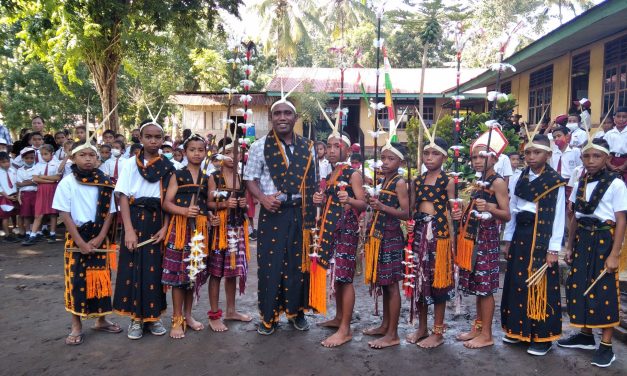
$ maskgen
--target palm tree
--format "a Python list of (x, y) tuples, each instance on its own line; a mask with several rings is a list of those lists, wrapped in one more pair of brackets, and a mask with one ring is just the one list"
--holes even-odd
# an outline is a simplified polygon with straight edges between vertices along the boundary
[(333, 40), (343, 38), (343, 34), (345, 30), (355, 27), (364, 22), (375, 22), (375, 15), (372, 9), (368, 7), (366, 3), (361, 0), (326, 0), (326, 4), (324, 7), (322, 18), (324, 24), (328, 26), (327, 32), (333, 36)]
[(261, 25), (262, 35), (261, 39), (264, 46), (264, 52), (268, 54), (274, 52), (277, 57), (277, 62), (279, 66), (284, 65), (290, 66), (294, 62), (299, 44), (303, 44), (307, 45), (311, 43), (311, 39), (310, 34), (312, 30), (307, 27), (324, 31), (324, 26), (320, 21), (317, 13), (319, 9), (315, 7), (312, 1), (308, 0), (263, 0), (256, 7), (263, 20)]

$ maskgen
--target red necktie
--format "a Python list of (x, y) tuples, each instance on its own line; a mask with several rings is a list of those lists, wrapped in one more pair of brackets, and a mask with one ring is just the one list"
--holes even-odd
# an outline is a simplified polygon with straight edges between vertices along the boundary
[(9, 171), (6, 172), (7, 176), (8, 187), (12, 189), (13, 187), (12, 180), (11, 182)]
[(37, 148), (35, 151), (35, 162), (37, 163), (39, 162)]
[(562, 159), (562, 155), (560, 155), (560, 156), (557, 167), (557, 171), (560, 176), (561, 174)]
[(46, 167), (44, 172), (44, 176), (47, 176), (48, 171), (48, 167), (49, 165), (50, 164), (46, 163)]
[(117, 158), (115, 163), (114, 170), (113, 178), (116, 179), (117, 179), (118, 175), (118, 164), (119, 158)]

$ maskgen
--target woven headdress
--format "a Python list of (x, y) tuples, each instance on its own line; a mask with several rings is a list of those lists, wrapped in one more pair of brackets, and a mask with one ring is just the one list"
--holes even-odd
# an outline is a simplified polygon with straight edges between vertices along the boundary
[(534, 148), (550, 152), (552, 152), (551, 147), (533, 142), (533, 138), (538, 134), (541, 129), (541, 125), (547, 112), (550, 107), (547, 106), (540, 120), (537, 124), (533, 131), (529, 132), (528, 126), (525, 126), (525, 130), (527, 137), (528, 141), (525, 145), (524, 149), (526, 150), (532, 148)]
[(427, 137), (430, 142), (424, 146), (424, 149), (433, 149), (441, 153), (446, 156), (449, 155), (447, 151), (435, 143), (435, 140), (437, 128), (437, 121), (434, 125), (432, 129), (429, 129), (424, 122), (420, 112), (417, 112), (419, 119)]
[[(392, 152), (396, 155), (402, 160), (405, 160), (405, 155), (400, 151), (393, 146), (391, 142), (397, 142), (397, 138), (396, 131), (398, 126), (395, 120), (391, 119), (389, 122), (389, 135), (385, 145), (381, 149), (382, 152), (388, 150)], [(400, 118), (401, 120), (404, 116), (407, 109), (406, 107), (403, 113)]]
[(278, 104), (285, 104), (291, 108), (296, 114), (296, 109), (295, 105), (291, 102), (286, 99), (293, 93), (293, 91), (302, 83), (303, 79), (299, 82), (286, 94), (284, 92), (283, 80), (282, 77), (280, 81), (281, 89), (281, 97), (279, 100), (272, 104), (271, 109), (272, 112)]
[(332, 131), (330, 135), (329, 135), (327, 139), (333, 138), (337, 138), (342, 140), (347, 146), (351, 147), (351, 142), (349, 138), (345, 135), (340, 132), (339, 125), (341, 117), (341, 113), (338, 112), (337, 118), (335, 124), (332, 122), (319, 102), (317, 102), (319, 108), (321, 112), (326, 120)]

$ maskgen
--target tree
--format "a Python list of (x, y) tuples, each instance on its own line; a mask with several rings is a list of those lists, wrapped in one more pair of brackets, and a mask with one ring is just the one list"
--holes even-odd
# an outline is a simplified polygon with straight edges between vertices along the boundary
[[(238, 6), (242, 4), (242, 0), (215, 0), (208, 2), (201, 0), (191, 0), (183, 2), (175, 0), (163, 0), (159, 1), (141, 0), (128, 1), (116, 0), (93, 0), (41, 1), (16, 0), (4, 2), (2, 13), (4, 21), (13, 24), (19, 24), (22, 30), (17, 34), (22, 40), (30, 58), (37, 58), (53, 68), (53, 74), (56, 82), (64, 93), (69, 91), (65, 78), (70, 82), (80, 82), (76, 69), (82, 62), (87, 66), (101, 100), (103, 117), (116, 107), (118, 100), (118, 75), (125, 56), (134, 45), (133, 41), (140, 41), (150, 48), (156, 48), (152, 38), (155, 33), (165, 30), (169, 27), (179, 35), (193, 36), (200, 31), (203, 22), (207, 25), (207, 29), (212, 30), (217, 16), (218, 9), (223, 9), (232, 14), (238, 16)], [(107, 128), (117, 130), (119, 125), (118, 113), (115, 109), (108, 120)]]
[[(318, 120), (321, 116), (318, 102), (324, 109), (330, 98), (329, 94), (325, 92), (313, 92), (313, 84), (310, 82), (304, 82), (302, 85), (302, 90), (294, 93), (294, 97), (299, 109), (298, 113), (303, 122), (303, 134), (314, 140), (324, 139), (325, 130), (329, 128), (326, 122), (319, 122)], [(307, 131), (305, 131), (305, 126), (307, 126)]]
[(571, 10), (574, 16), (577, 16), (577, 7), (585, 11), (589, 9), (594, 6), (594, 2), (587, 0), (545, 0), (545, 5), (549, 8), (556, 6), (558, 7), (558, 19), (561, 26), (563, 23), (563, 19), (562, 8), (566, 7)]
[(264, 51), (267, 55), (272, 51), (276, 56), (278, 65), (283, 65), (292, 66), (296, 58), (298, 46), (309, 46), (311, 43), (310, 33), (314, 30), (324, 30), (325, 28), (319, 19), (318, 9), (314, 6), (313, 2), (306, 0), (263, 0), (256, 8), (263, 20), (261, 26), (262, 32), (261, 39), (264, 46)]

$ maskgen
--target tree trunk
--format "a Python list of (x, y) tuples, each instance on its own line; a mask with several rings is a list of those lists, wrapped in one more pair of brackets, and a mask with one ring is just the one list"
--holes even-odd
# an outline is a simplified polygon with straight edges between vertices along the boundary
[[(419, 110), (420, 116), (424, 117), (424, 84), (426, 72), (427, 57), (428, 47), (427, 43), (423, 48), (423, 53), (421, 65), (421, 79), (419, 97)], [(417, 156), (416, 165), (417, 171), (421, 171), (422, 165), (422, 151), (424, 136), (424, 128), (420, 124), (419, 129), (417, 145)]]
[(115, 108), (118, 102), (117, 97), (117, 74), (119, 66), (118, 62), (99, 62), (92, 65), (88, 64), (97, 91), (101, 101), (102, 111), (101, 122), (109, 115), (108, 118), (104, 125), (103, 129), (110, 129), (117, 133), (119, 129), (119, 120), (117, 108), (110, 114), (111, 110)]

